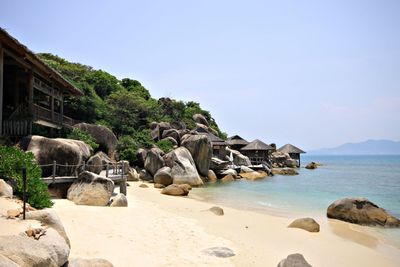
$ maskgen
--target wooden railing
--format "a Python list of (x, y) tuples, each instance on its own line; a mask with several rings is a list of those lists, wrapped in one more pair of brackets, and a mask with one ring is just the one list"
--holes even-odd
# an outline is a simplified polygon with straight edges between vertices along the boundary
[(51, 122), (57, 124), (61, 126), (62, 125), (72, 126), (76, 123), (75, 122), (72, 118), (65, 116), (64, 116), (59, 113), (55, 112), (52, 114), (51, 110), (48, 109), (35, 104), (33, 106), (33, 114), (35, 119), (39, 119)]
[(23, 136), (31, 134), (32, 130), (32, 122), (28, 120), (6, 120), (4, 121), (3, 122), (3, 135), (12, 136)]

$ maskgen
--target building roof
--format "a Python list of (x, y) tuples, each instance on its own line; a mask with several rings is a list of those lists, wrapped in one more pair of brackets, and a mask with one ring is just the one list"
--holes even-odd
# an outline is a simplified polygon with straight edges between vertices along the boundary
[(287, 144), (278, 149), (278, 151), (285, 153), (306, 153), (306, 152), (293, 145), (289, 144)]
[(200, 127), (198, 127), (195, 131), (199, 133), (200, 134), (206, 135), (210, 140), (213, 146), (217, 145), (220, 146), (227, 146), (228, 144), (228, 143), (220, 138), (209, 132), (205, 129)]
[(274, 150), (274, 148), (266, 144), (260, 140), (258, 139), (256, 139), (244, 147), (240, 149), (243, 150), (260, 150), (258, 151), (267, 150)]
[(229, 137), (227, 140), (228, 145), (242, 145), (244, 146), (250, 143), (238, 135), (234, 135), (234, 136)]
[(0, 41), (6, 53), (11, 54), (19, 58), (21, 62), (26, 63), (33, 66), (42, 72), (55, 81), (59, 84), (71, 94), (78, 95), (84, 95), (81, 91), (73, 85), (60, 74), (45, 63), (33, 52), (26, 47), (25, 45), (21, 44), (18, 40), (13, 37), (4, 29), (0, 27)]

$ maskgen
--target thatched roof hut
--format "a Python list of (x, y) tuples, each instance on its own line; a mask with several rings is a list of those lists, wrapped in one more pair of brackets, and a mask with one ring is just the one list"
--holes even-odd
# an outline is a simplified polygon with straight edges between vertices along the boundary
[(291, 154), (299, 154), (306, 153), (306, 152), (295, 146), (291, 144), (287, 144), (278, 149), (279, 153), (280, 152)]
[(200, 127), (194, 130), (200, 134), (202, 134), (208, 136), (213, 146), (227, 146), (228, 144), (228, 143), (220, 138), (209, 132), (203, 128)]
[(239, 150), (243, 147), (249, 144), (250, 143), (238, 135), (236, 135), (229, 137), (227, 140), (228, 145), (233, 149), (235, 150)]
[(260, 140), (256, 139), (247, 145), (241, 148), (241, 153), (247, 156), (250, 160), (253, 165), (255, 165), (263, 163), (268, 163), (269, 161), (269, 155), (274, 149), (274, 148), (266, 144)]
[(245, 151), (263, 151), (274, 150), (274, 148), (266, 144), (260, 140), (258, 139), (255, 140), (245, 146), (240, 150)]

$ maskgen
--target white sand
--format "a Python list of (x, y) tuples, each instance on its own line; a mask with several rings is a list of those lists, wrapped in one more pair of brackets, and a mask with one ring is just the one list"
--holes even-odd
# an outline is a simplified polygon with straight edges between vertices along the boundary
[[(67, 200), (56, 200), (55, 208), (63, 223), (72, 245), (71, 257), (98, 257), (107, 259), (117, 266), (271, 266), (276, 266), (280, 260), (293, 253), (301, 253), (312, 266), (381, 266), (400, 266), (400, 249), (385, 243), (382, 239), (377, 236), (374, 229), (326, 219), (321, 222), (321, 232), (311, 233), (298, 229), (286, 228), (292, 219), (284, 218), (224, 207), (225, 216), (217, 216), (206, 210), (214, 205), (185, 197), (176, 197), (163, 195), (149, 183), (149, 188), (138, 188), (139, 182), (132, 182), (128, 188), (128, 208), (118, 208), (78, 206)], [(216, 246), (230, 247), (236, 254), (233, 258), (219, 258), (203, 254), (201, 250)]]

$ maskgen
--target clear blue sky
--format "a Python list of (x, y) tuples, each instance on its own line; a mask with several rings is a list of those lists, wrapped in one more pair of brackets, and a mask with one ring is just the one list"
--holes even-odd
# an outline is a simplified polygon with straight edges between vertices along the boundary
[(83, 63), (109, 72), (120, 78), (128, 77), (137, 79), (145, 85), (156, 98), (167, 96), (186, 101), (194, 100), (211, 112), (222, 129), (230, 134), (238, 134), (250, 140), (259, 138), (268, 143), (276, 142), (279, 146), (289, 142), (306, 149), (335, 146), (348, 141), (361, 141), (372, 138), (400, 140), (400, 1), (379, 0), (309, 1), (151, 1), (1, 1), (0, 26), (36, 52), (51, 52), (72, 61)]

